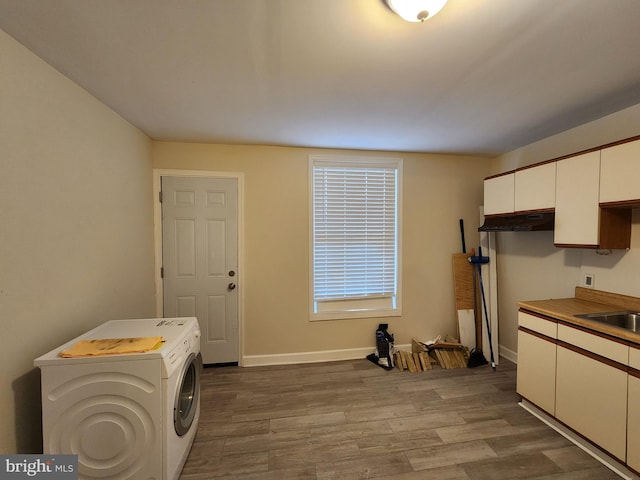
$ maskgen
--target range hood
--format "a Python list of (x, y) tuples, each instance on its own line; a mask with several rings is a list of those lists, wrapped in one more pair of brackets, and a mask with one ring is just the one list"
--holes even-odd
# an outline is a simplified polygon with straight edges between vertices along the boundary
[(485, 217), (485, 223), (477, 230), (483, 232), (525, 231), (549, 231), (554, 229), (555, 212), (544, 212), (542, 213), (518, 214), (499, 216), (491, 216)]

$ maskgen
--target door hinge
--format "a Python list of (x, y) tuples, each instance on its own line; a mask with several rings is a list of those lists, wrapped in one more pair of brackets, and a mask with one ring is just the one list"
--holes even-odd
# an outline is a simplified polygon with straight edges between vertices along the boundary
[(161, 267), (160, 272), (161, 279), (162, 278), (164, 278), (164, 267)]
[(160, 191), (159, 192), (159, 202), (162, 203), (163, 199), (163, 195), (162, 193), (164, 192)]

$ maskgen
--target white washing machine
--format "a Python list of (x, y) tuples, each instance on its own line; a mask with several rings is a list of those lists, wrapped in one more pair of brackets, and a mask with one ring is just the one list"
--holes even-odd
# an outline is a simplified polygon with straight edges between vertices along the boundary
[[(118, 320), (109, 321), (36, 359), (33, 363), (41, 369), (43, 437), (44, 454), (78, 454), (79, 479), (153, 479), (172, 480), (178, 478), (192, 445), (198, 425), (200, 410), (200, 376), (202, 365), (200, 353), (200, 329), (196, 317), (181, 318)], [(59, 353), (70, 348), (79, 340), (147, 337), (162, 336), (164, 341), (158, 348), (142, 353), (69, 358), (60, 358)]]

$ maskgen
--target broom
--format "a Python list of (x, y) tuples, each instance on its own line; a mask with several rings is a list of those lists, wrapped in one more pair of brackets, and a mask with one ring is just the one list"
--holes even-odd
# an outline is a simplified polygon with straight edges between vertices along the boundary
[[(482, 351), (480, 347), (481, 337), (481, 328), (477, 328), (476, 333), (476, 348), (474, 348), (470, 351), (469, 356), (467, 367), (472, 368), (484, 365), (488, 363), (484, 356)], [(478, 314), (477, 309), (477, 280), (476, 273), (475, 269), (472, 270), (473, 276), (473, 289), (474, 315), (476, 319)], [(468, 259), (471, 263), (473, 256)]]
[[(468, 262), (477, 265), (481, 294), (484, 311), (485, 319), (490, 350), (490, 356), (492, 368), (495, 372), (496, 367), (493, 349), (491, 330), (484, 289), (481, 270), (482, 264), (489, 264), (489, 257), (483, 257), (481, 247), (480, 245), (478, 251), (479, 255), (470, 257)], [(483, 356), (485, 365), (487, 363)], [(474, 285), (474, 293), (475, 291), (475, 283)]]

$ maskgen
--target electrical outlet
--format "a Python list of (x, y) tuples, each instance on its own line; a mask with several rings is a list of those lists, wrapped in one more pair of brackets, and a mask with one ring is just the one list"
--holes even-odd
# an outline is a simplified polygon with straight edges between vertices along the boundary
[(594, 288), (595, 277), (594, 274), (590, 273), (585, 273), (583, 277), (583, 286), (587, 288)]

